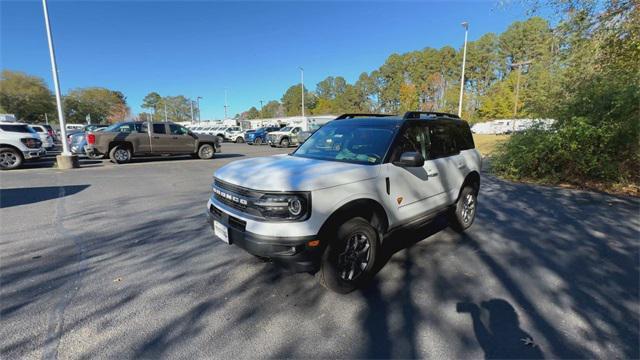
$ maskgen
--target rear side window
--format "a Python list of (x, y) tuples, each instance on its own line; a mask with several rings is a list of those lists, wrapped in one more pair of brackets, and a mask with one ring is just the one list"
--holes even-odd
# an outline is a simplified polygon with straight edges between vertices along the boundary
[(38, 132), (45, 132), (45, 131), (42, 127), (38, 126), (32, 126), (33, 129)]
[(475, 146), (472, 135), (469, 125), (465, 122), (466, 123), (456, 124), (455, 127), (454, 138), (457, 149), (461, 151), (463, 150), (467, 150), (475, 148)]
[(157, 134), (166, 134), (166, 129), (164, 124), (153, 124), (153, 132)]
[(431, 143), (430, 154), (430, 158), (434, 159), (453, 155), (459, 152), (456, 146), (455, 140), (456, 136), (455, 137), (456, 130), (454, 124), (429, 124), (428, 128), (429, 130), (429, 136)]
[(0, 125), (0, 129), (4, 131), (10, 132), (25, 133), (34, 133), (34, 131), (26, 125)]

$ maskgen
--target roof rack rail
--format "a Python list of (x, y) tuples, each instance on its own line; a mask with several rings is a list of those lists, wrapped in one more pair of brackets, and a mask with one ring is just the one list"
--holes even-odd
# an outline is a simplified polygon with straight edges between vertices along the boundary
[(423, 115), (435, 117), (447, 117), (456, 119), (460, 119), (461, 118), (457, 115), (448, 113), (436, 112), (413, 111), (412, 111), (409, 111), (404, 114), (403, 119), (420, 119), (421, 115)]
[(348, 119), (352, 119), (358, 117), (386, 117), (393, 116), (395, 115), (387, 114), (380, 114), (360, 113), (346, 113), (337, 117), (335, 120)]

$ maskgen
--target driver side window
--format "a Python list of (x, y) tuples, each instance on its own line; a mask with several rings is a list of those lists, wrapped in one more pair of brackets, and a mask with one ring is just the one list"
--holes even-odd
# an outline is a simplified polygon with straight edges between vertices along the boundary
[(429, 158), (429, 151), (430, 143), (427, 128), (424, 124), (414, 123), (405, 128), (400, 136), (393, 152), (392, 159), (393, 160), (399, 159), (401, 154), (405, 152), (419, 152), (425, 160)]

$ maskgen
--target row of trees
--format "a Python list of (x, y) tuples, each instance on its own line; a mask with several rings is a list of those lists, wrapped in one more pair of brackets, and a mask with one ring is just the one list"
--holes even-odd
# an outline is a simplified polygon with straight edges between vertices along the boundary
[[(305, 90), (305, 107), (311, 114), (319, 114), (351, 112), (380, 112), (397, 113), (415, 109), (457, 112), (462, 60), (462, 49), (446, 46), (439, 49), (427, 48), (402, 54), (391, 54), (382, 66), (369, 73), (362, 73), (354, 84), (350, 84), (342, 77), (329, 76), (317, 84), (314, 91)], [(517, 77), (513, 64), (531, 62), (530, 66), (525, 66), (521, 75), (518, 108), (518, 116), (536, 115), (546, 105), (537, 101), (540, 92), (544, 92), (550, 80), (550, 65), (560, 49), (561, 41), (546, 20), (536, 16), (522, 22), (515, 22), (502, 34), (487, 33), (477, 40), (468, 42), (465, 82), (464, 116), (470, 120), (504, 118), (514, 117), (515, 92)], [(301, 111), (301, 86), (297, 84), (288, 88), (275, 108), (287, 115), (298, 115)], [(274, 111), (261, 112), (253, 108), (240, 115), (246, 117), (269, 115)]]
[(152, 119), (157, 120), (162, 120), (167, 119), (173, 121), (190, 121), (192, 118), (197, 119), (199, 118), (199, 110), (196, 104), (191, 100), (182, 95), (174, 96), (162, 96), (156, 92), (150, 92), (143, 100), (141, 107), (148, 110), (138, 115), (141, 120), (148, 120)]
[(514, 135), (499, 150), (492, 166), (498, 173), (511, 178), (566, 182), (583, 185), (605, 184), (635, 188), (635, 194), (640, 194), (640, 6), (637, 0), (612, 0), (597, 2), (586, 0), (545, 0), (537, 5), (549, 6), (561, 18), (551, 37), (551, 57), (538, 62), (538, 68), (531, 72), (524, 106), (535, 115), (558, 119), (555, 131), (542, 131), (537, 129)]
[[(57, 122), (57, 114), (54, 95), (46, 85), (43, 79), (20, 72), (5, 70), (0, 74), (0, 112), (15, 114), (18, 119), (29, 122), (44, 122), (46, 117), (53, 122)], [(99, 87), (73, 89), (63, 97), (63, 104), (66, 120), (71, 123), (84, 123), (90, 119), (92, 123), (111, 123), (121, 121), (130, 116), (130, 110), (127, 105), (126, 98), (121, 92)]]

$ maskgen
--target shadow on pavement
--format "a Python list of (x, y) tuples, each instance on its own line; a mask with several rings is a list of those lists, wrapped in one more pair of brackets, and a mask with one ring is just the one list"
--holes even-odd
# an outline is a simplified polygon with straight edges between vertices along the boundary
[[(471, 318), (476, 339), (484, 352), (486, 359), (543, 359), (544, 355), (539, 347), (528, 333), (521, 329), (517, 313), (512, 305), (507, 301), (503, 299), (490, 299), (492, 300), (482, 302), (480, 307), (474, 303), (467, 303), (461, 302), (457, 304), (456, 311), (459, 313), (468, 313)], [(488, 311), (488, 326), (481, 320), (481, 310)]]
[(53, 199), (63, 196), (69, 196), (82, 191), (91, 185), (70, 185), (61, 187), (56, 186), (17, 188), (3, 189), (0, 192), (0, 208), (5, 208), (22, 205), (30, 204)]

